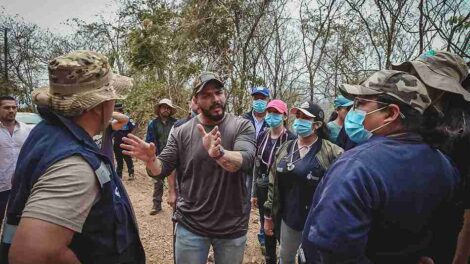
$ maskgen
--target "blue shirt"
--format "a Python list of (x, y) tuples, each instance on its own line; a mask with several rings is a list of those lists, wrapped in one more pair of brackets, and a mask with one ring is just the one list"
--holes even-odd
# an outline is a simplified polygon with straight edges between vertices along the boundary
[[(346, 152), (334, 163), (317, 189), (312, 202), (312, 209), (309, 213), (303, 234), (303, 246), (310, 263), (333, 263), (338, 261), (320, 262), (319, 256), (326, 260), (330, 257), (347, 256), (355, 263), (366, 263), (369, 259), (374, 263), (417, 263), (417, 259), (424, 254), (432, 254), (429, 249), (434, 232), (438, 232), (429, 224), (439, 218), (452, 218), (442, 213), (441, 206), (446, 205), (452, 206), (456, 195), (460, 178), (457, 171), (443, 154), (422, 142), (418, 135), (406, 134), (399, 137), (387, 137), (375, 136), (368, 141)], [(437, 227), (442, 229), (442, 225)]]
[[(320, 139), (312, 145), (310, 149), (301, 160), (299, 150), (297, 143), (293, 147), (294, 154), (292, 151), (292, 146), (296, 141), (288, 146), (287, 160), (284, 158), (280, 161), (276, 169), (279, 180), (279, 195), (281, 207), (281, 212), (282, 220), (291, 228), (298, 231), (302, 231), (312, 202), (312, 198), (318, 184), (323, 176), (324, 171), (320, 166), (316, 156), (322, 145)], [(295, 168), (291, 171), (287, 170), (287, 165), (292, 158)]]
[(258, 120), (253, 111), (252, 114), (252, 115), (255, 128), (256, 136), (257, 139), (259, 134), (262, 130), (263, 126), (265, 123), (265, 122), (264, 118), (260, 120)]

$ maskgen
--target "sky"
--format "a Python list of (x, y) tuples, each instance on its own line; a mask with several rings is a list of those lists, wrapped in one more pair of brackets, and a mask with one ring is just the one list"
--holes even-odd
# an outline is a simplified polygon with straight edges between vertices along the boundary
[(25, 21), (37, 24), (42, 28), (47, 29), (53, 32), (63, 34), (71, 33), (72, 29), (69, 26), (65, 25), (66, 19), (78, 18), (87, 22), (91, 22), (95, 20), (95, 15), (102, 12), (107, 17), (111, 17), (117, 8), (117, 4), (112, 0), (0, 0), (0, 8), (3, 8), (7, 15), (15, 15), (17, 14), (22, 17)]

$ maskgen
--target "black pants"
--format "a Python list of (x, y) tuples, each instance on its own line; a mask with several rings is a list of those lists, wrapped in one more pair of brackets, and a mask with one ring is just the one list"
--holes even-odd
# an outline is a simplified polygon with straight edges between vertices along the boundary
[[(6, 191), (0, 192), (0, 228), (3, 224), (3, 221), (6, 211), (7, 204), (10, 192), (10, 189)], [(7, 264), (8, 262), (8, 255), (9, 245), (7, 244), (3, 244), (2, 242), (0, 249), (0, 264)]]
[(117, 165), (116, 172), (119, 177), (122, 178), (123, 165), (123, 161), (125, 161), (127, 166), (129, 175), (134, 174), (134, 167), (133, 162), (131, 157), (122, 153), (123, 150), (121, 149), (119, 145), (114, 145), (113, 147), (114, 149), (115, 157)]
[[(276, 264), (277, 258), (276, 253), (276, 249), (277, 243), (275, 234), (272, 235), (274, 236), (269, 236), (265, 234), (265, 246), (266, 252), (265, 256), (266, 264)], [(268, 187), (263, 187), (257, 186), (257, 202), (259, 210), (260, 219), (260, 223), (263, 227), (264, 225), (264, 203), (266, 202), (268, 193)]]
[(153, 205), (156, 210), (161, 209), (161, 206), (163, 194), (163, 188), (164, 186), (162, 178), (157, 180), (154, 180), (154, 184), (153, 199)]

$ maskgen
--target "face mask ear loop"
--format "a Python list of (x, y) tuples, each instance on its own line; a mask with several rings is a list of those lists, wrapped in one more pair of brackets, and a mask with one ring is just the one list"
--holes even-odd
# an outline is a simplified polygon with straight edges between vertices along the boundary
[(376, 128), (371, 130), (370, 132), (372, 133), (390, 124), (392, 122), (388, 122), (388, 123), (382, 125)]
[[(392, 122), (388, 122), (388, 123), (382, 125), (374, 129), (370, 130), (371, 134), (372, 133), (390, 124)], [(385, 106), (381, 108), (374, 110), (366, 114), (367, 115), (377, 112), (390, 106), (388, 105), (386, 106)], [(404, 116), (403, 115), (400, 111), (400, 116)]]

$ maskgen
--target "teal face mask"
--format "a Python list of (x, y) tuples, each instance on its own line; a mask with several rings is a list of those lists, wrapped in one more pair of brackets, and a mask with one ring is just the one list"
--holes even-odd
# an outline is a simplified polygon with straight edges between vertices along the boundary
[(268, 113), (265, 118), (266, 123), (272, 128), (278, 127), (282, 124), (283, 120), (283, 115), (281, 114), (272, 113)]
[(350, 110), (346, 116), (344, 125), (346, 133), (350, 139), (354, 142), (358, 144), (362, 143), (366, 141), (373, 136), (370, 131), (366, 130), (363, 124), (366, 116), (366, 112), (361, 110)]
[(365, 128), (363, 123), (367, 115), (369, 115), (379, 111), (387, 107), (387, 106), (375, 110), (368, 113), (362, 110), (357, 109), (349, 111), (345, 118), (345, 124), (344, 122), (345, 131), (349, 138), (355, 143), (360, 144), (368, 140), (373, 136), (373, 132), (379, 129), (384, 127), (390, 123), (385, 124), (374, 129), (369, 131)]
[(301, 137), (307, 137), (311, 135), (314, 131), (313, 126), (312, 128), (313, 122), (313, 121), (302, 119), (297, 118), (294, 122), (292, 127), (295, 134), (296, 134)]
[(267, 105), (267, 101), (259, 99), (258, 100), (254, 100), (252, 104), (253, 110), (257, 113), (261, 113), (265, 112)]

